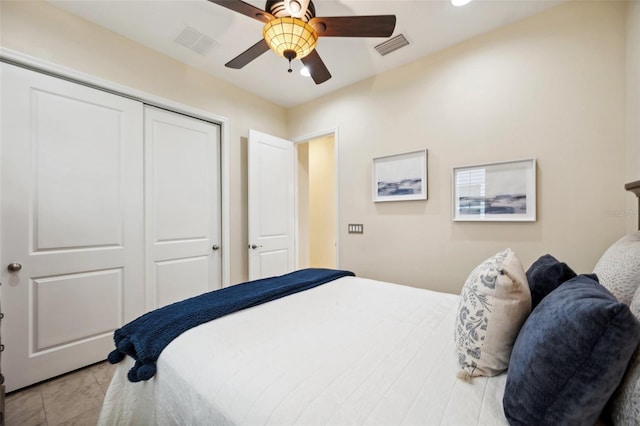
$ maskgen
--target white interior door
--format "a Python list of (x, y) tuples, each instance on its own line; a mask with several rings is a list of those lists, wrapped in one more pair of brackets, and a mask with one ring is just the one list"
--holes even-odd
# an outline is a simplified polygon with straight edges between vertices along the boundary
[(145, 106), (145, 212), (147, 251), (147, 309), (153, 309), (221, 287), (220, 222), (220, 174), (219, 170), (220, 134), (218, 125), (164, 110)]
[(1, 256), (0, 273), (3, 307), (2, 336), (5, 347), (2, 362), (8, 392), (103, 359), (113, 347), (112, 331), (143, 313), (144, 304), (142, 219), (143, 215), (143, 106), (138, 102), (3, 63), (1, 65)]
[(292, 142), (252, 130), (249, 131), (248, 161), (249, 253), (249, 280), (284, 274), (295, 270), (295, 166), (296, 156), (294, 146)]

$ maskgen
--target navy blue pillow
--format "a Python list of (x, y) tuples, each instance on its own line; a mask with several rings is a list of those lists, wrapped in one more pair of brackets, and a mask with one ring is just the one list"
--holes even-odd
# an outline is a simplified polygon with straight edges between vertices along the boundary
[(509, 365), (503, 402), (505, 415), (511, 425), (581, 425), (594, 424), (606, 403), (620, 382), (630, 359), (640, 340), (640, 323), (625, 304), (619, 302), (603, 286), (588, 276), (580, 275), (563, 284), (544, 298), (528, 317), (515, 342)]
[(532, 300), (532, 310), (538, 305), (542, 299), (563, 283), (575, 277), (576, 273), (565, 263), (559, 261), (550, 254), (546, 254), (533, 263), (526, 272), (526, 276), (530, 287)]

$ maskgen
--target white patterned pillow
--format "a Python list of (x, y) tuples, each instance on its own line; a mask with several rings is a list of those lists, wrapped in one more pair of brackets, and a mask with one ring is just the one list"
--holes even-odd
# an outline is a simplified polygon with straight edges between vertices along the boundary
[(476, 376), (494, 376), (507, 369), (513, 345), (520, 329), (531, 310), (531, 295), (524, 269), (512, 249), (507, 249), (486, 260), (472, 271), (462, 289), (458, 310), (454, 335), (461, 370), (459, 377), (466, 379)]
[(640, 232), (635, 232), (620, 239), (608, 248), (602, 256), (596, 265), (593, 272), (597, 275), (599, 282), (606, 288), (621, 302), (629, 305), (636, 291), (640, 285)]
[[(614, 424), (625, 425), (637, 424), (640, 419), (640, 345), (636, 350), (630, 361), (625, 374), (620, 385), (610, 400), (611, 418)], [(635, 293), (630, 305), (631, 312), (640, 320), (640, 288), (638, 288)]]

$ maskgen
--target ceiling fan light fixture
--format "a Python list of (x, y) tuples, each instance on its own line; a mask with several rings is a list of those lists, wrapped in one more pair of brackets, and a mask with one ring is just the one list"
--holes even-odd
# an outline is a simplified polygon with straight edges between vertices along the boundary
[[(310, 25), (300, 19), (289, 17), (283, 17), (270, 20), (264, 27), (263, 32), (263, 36), (269, 47), (279, 55), (288, 60), (304, 58), (313, 51), (317, 43), (318, 35), (315, 29)], [(295, 56), (291, 55), (294, 51)]]

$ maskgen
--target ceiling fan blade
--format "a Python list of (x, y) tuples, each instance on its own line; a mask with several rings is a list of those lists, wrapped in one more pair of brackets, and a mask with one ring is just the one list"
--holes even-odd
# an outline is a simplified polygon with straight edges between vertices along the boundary
[(274, 19), (274, 16), (269, 13), (250, 4), (240, 0), (208, 0), (211, 2), (217, 4), (226, 8), (260, 21), (266, 23)]
[(376, 15), (374, 16), (316, 17), (310, 20), (309, 24), (315, 28), (319, 36), (354, 37), (387, 37), (391, 36), (395, 28), (396, 19), (395, 15)]
[(331, 75), (326, 66), (320, 57), (316, 49), (314, 49), (310, 54), (305, 57), (301, 59), (302, 63), (308, 68), (311, 76), (316, 84), (320, 84), (330, 79)]
[(242, 53), (232, 60), (225, 64), (226, 67), (236, 69), (240, 69), (264, 53), (269, 50), (269, 47), (264, 39), (261, 40)]

